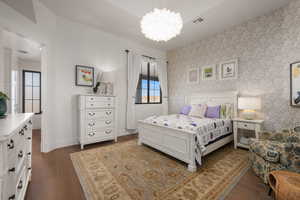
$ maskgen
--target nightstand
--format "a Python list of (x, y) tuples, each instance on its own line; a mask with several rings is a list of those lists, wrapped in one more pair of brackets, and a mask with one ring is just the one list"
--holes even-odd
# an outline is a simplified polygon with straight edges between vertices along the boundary
[(234, 120), (233, 118), (233, 123), (234, 141), (234, 147), (236, 148), (238, 147), (247, 148), (248, 150), (249, 146), (247, 143), (247, 139), (245, 137), (244, 141), (240, 140), (241, 138), (239, 134), (239, 129), (245, 130), (249, 130), (249, 132), (252, 132), (254, 136), (254, 137), (251, 138), (257, 138), (259, 137), (259, 133), (262, 129), (263, 124), (264, 120), (247, 120), (239, 118), (235, 118)]

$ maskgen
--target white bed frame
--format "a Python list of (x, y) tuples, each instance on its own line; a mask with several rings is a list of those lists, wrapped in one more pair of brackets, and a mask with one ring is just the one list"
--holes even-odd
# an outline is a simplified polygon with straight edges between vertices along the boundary
[[(176, 129), (167, 127), (162, 127), (145, 123), (142, 121), (138, 121), (138, 130), (139, 136), (138, 141), (138, 145), (145, 144), (163, 152), (176, 158), (188, 164), (188, 171), (194, 172), (197, 170), (195, 150), (195, 133)], [(193, 95), (189, 97), (186, 97), (186, 103), (191, 105), (196, 104), (201, 104), (205, 103), (210, 104), (219, 104), (228, 103), (233, 104), (233, 116), (236, 117), (237, 115), (237, 101), (238, 93), (234, 91), (232, 92), (225, 92), (215, 93), (199, 94)], [(203, 155), (204, 156), (225, 145), (233, 140), (233, 134), (223, 138), (212, 144), (208, 145)]]

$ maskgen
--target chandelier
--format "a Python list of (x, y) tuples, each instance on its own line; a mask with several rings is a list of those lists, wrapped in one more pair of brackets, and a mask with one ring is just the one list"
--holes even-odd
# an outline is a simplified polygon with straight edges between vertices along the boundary
[(166, 9), (159, 9), (155, 8), (154, 10), (144, 15), (141, 21), (141, 30), (143, 34), (144, 34), (146, 38), (156, 41), (167, 41), (175, 37), (181, 33), (181, 30), (183, 26), (183, 22), (180, 13), (176, 13)]

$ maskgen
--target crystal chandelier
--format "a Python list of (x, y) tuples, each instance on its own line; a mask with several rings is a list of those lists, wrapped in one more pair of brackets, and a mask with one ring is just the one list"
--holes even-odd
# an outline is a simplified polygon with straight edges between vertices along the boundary
[(143, 34), (144, 34), (146, 38), (156, 41), (167, 41), (175, 37), (181, 33), (181, 30), (183, 26), (183, 22), (180, 13), (176, 13), (166, 9), (159, 9), (155, 8), (154, 10), (144, 15), (141, 21), (141, 30)]

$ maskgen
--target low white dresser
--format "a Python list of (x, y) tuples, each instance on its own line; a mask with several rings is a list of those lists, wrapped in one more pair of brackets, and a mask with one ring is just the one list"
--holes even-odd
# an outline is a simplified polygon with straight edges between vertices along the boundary
[(9, 115), (5, 118), (0, 120), (0, 200), (24, 200), (28, 184), (31, 178), (31, 163), (32, 141), (32, 118), (33, 114), (27, 113), (21, 113), (19, 114)]
[(115, 122), (115, 96), (106, 96), (84, 95), (79, 95), (79, 102), (78, 100), (79, 106), (79, 140), (81, 145), (81, 149), (83, 149), (84, 145), (94, 143), (110, 140), (114, 140), (117, 141), (117, 136), (115, 128), (116, 123)]

